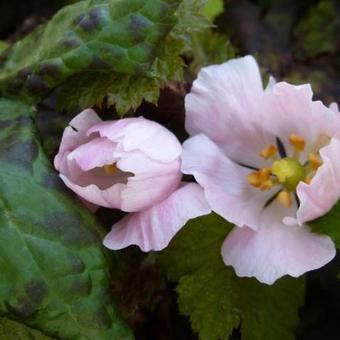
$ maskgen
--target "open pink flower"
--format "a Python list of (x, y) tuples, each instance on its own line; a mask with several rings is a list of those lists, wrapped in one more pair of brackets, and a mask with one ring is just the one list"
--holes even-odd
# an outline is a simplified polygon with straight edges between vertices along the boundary
[(340, 142), (338, 138), (340, 130), (340, 118), (335, 104), (329, 109), (319, 101), (312, 101), (312, 91), (309, 85), (294, 86), (284, 82), (276, 83), (272, 81), (264, 91), (257, 62), (250, 56), (203, 68), (186, 99), (186, 128), (192, 137), (183, 144), (182, 171), (187, 174), (193, 174), (198, 182), (204, 189), (206, 197), (212, 209), (237, 227), (228, 235), (222, 247), (222, 256), (225, 264), (233, 266), (238, 276), (255, 277), (260, 281), (269, 284), (286, 274), (296, 277), (306, 272), (323, 266), (335, 256), (335, 247), (330, 237), (312, 233), (306, 223), (328, 212), (340, 196)]
[(171, 239), (182, 226), (190, 219), (210, 212), (202, 190), (198, 185), (193, 183), (189, 184), (181, 183), (180, 158), (182, 148), (176, 137), (164, 127), (143, 117), (122, 119), (115, 121), (102, 121), (93, 110), (89, 109), (82, 112), (71, 121), (69, 126), (65, 129), (59, 151), (54, 160), (55, 167), (60, 173), (61, 178), (67, 186), (83, 199), (88, 206), (94, 210), (99, 206), (131, 212), (115, 225), (104, 241), (104, 245), (111, 249), (118, 249), (135, 244), (145, 251), (162, 249), (167, 246)]

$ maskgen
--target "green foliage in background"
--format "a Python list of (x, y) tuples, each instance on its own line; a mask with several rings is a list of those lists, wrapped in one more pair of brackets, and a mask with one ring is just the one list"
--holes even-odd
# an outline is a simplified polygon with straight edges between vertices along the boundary
[(13, 46), (3, 55), (2, 70), (0, 77), (0, 86), (10, 92), (22, 91), (24, 93), (38, 95), (54, 87), (70, 76), (86, 69), (101, 70), (112, 70), (119, 73), (130, 74), (145, 74), (148, 70), (155, 57), (158, 44), (170, 30), (175, 23), (174, 13), (180, 2), (175, 0), (152, 0), (110, 1), (86, 0), (66, 7), (59, 11), (47, 25), (38, 27), (32, 34)]
[(160, 257), (160, 262), (172, 280), (179, 281), (177, 288), (180, 312), (190, 317), (193, 329), (197, 332), (201, 340), (209, 340), (228, 339), (234, 329), (240, 327), (242, 340), (291, 340), (296, 339), (294, 333), (299, 321), (298, 314), (298, 308), (304, 303), (304, 278), (299, 279), (287, 277), (281, 279), (271, 286), (259, 283), (256, 279), (238, 278), (231, 267), (225, 267), (220, 252), (223, 241), (233, 226), (214, 213), (191, 221), (186, 226), (174, 239)]
[(309, 10), (305, 18), (301, 19), (294, 32), (297, 39), (296, 47), (299, 53), (297, 55), (299, 59), (312, 59), (324, 53), (334, 53), (340, 46), (338, 35), (340, 28), (340, 19), (337, 14), (335, 1), (329, 0), (320, 1), (320, 2)]
[(143, 99), (155, 103), (159, 96), (160, 87), (167, 81), (182, 79), (183, 62), (180, 55), (184, 50), (190, 49), (190, 33), (207, 27), (207, 22), (199, 15), (204, 2), (200, 0), (129, 0), (85, 0), (66, 7), (59, 11), (47, 25), (39, 27), (31, 34), (5, 51), (0, 58), (0, 90), (7, 96), (21, 96), (31, 103), (37, 101), (58, 85), (63, 85), (58, 102), (60, 108), (83, 108), (97, 104), (101, 104), (107, 95), (109, 105), (116, 104), (117, 112), (122, 115), (130, 109), (136, 109)]
[(222, 0), (208, 0), (202, 11), (202, 12), (210, 21), (214, 21), (214, 20), (216, 17), (217, 16), (223, 12), (224, 8), (224, 1)]
[(39, 331), (28, 327), (21, 323), (2, 317), (4, 318), (0, 318), (0, 340), (38, 340), (53, 340), (53, 338), (46, 336)]
[(314, 232), (330, 236), (335, 243), (337, 248), (340, 249), (340, 230), (339, 226), (340, 216), (340, 201), (335, 205), (334, 205), (330, 212), (323, 216), (313, 221), (308, 223), (313, 231)]
[(212, 30), (206, 30), (196, 34), (193, 38), (193, 49), (191, 55), (193, 60), (190, 65), (190, 70), (193, 76), (197, 77), (196, 76), (202, 67), (213, 64), (219, 64), (223, 63), (232, 58), (236, 58), (236, 49), (235, 49), (226, 35), (216, 32)]
[(145, 74), (138, 73), (134, 74), (125, 74), (107, 71), (97, 73), (95, 78), (92, 71), (88, 71), (71, 77), (62, 88), (58, 101), (58, 107), (61, 109), (68, 109), (76, 107), (85, 108), (95, 104), (100, 106), (106, 97), (108, 106), (115, 104), (118, 114), (122, 116), (130, 110), (135, 110), (140, 106), (143, 100), (151, 103), (156, 104), (160, 94), (160, 89), (169, 81), (183, 81), (183, 68), (184, 64), (182, 59), (181, 54), (192, 49), (192, 44), (191, 37), (194, 32), (198, 32), (203, 30), (209, 26), (208, 22), (202, 17), (199, 14), (202, 8), (203, 0), (182, 0), (173, 16), (176, 23), (166, 37), (158, 43), (157, 55)]

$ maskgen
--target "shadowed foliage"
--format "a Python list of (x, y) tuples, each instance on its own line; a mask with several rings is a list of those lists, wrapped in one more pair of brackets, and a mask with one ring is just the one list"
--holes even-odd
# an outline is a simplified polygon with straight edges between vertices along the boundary
[(4, 99), (0, 99), (0, 121), (2, 125), (0, 132), (0, 268), (1, 275), (0, 286), (0, 314), (34, 328), (41, 330), (44, 334), (54, 337), (66, 339), (131, 339), (130, 333), (119, 318), (112, 303), (108, 289), (110, 263), (115, 264), (115, 256), (110, 261), (101, 244), (102, 232), (93, 216), (60, 189), (60, 180), (52, 170), (36, 137), (32, 109), (24, 104)]

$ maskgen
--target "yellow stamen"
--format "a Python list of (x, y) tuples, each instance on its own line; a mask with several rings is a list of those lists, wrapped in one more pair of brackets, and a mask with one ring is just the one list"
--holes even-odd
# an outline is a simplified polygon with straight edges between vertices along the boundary
[(313, 176), (309, 176), (311, 175), (307, 176), (306, 177), (304, 180), (304, 181), (306, 184), (310, 184), (312, 180)]
[(270, 178), (271, 174), (271, 170), (267, 168), (262, 168), (262, 169), (250, 173), (247, 177), (248, 182), (253, 186), (260, 189), (260, 190), (265, 191), (271, 189), (274, 184), (275, 184)]
[(303, 151), (305, 147), (305, 139), (302, 137), (296, 134), (293, 133), (289, 135), (289, 140), (292, 146), (298, 151)]
[(322, 164), (322, 162), (318, 156), (318, 155), (314, 153), (310, 153), (308, 157), (309, 163), (311, 167), (313, 170), (317, 170)]
[(103, 168), (106, 174), (114, 174), (119, 170), (117, 166), (115, 165), (117, 164), (107, 164), (106, 166), (105, 164)]
[(263, 149), (262, 150), (260, 153), (260, 156), (265, 159), (268, 159), (275, 156), (278, 150), (277, 149), (274, 145), (269, 145)]
[(263, 168), (259, 170), (259, 175), (262, 182), (266, 181), (270, 178), (271, 172), (271, 170), (267, 168)]
[(247, 177), (248, 182), (253, 186), (256, 187), (260, 187), (262, 182), (260, 177), (259, 172), (255, 171), (253, 172), (251, 172)]
[(269, 190), (273, 187), (274, 183), (270, 180), (268, 180), (262, 183), (261, 184), (260, 189), (261, 191), (265, 191)]
[[(259, 156), (267, 160), (271, 159), (272, 163), (270, 167), (262, 168), (248, 174), (247, 179), (250, 185), (262, 191), (266, 191), (275, 186), (280, 186), (281, 190), (277, 195), (277, 199), (280, 204), (287, 208), (291, 208), (294, 197), (292, 193), (296, 192), (296, 188), (300, 182), (310, 184), (317, 170), (323, 163), (321, 158), (318, 152), (308, 154), (308, 162), (301, 161), (300, 156), (301, 152), (306, 149), (306, 142), (303, 137), (295, 133), (291, 133), (289, 136), (289, 141), (293, 148), (292, 153), (281, 158), (279, 158), (279, 147), (271, 144), (262, 149)], [(321, 145), (325, 144), (329, 142), (329, 137), (326, 135), (320, 135), (317, 142)], [(308, 150), (320, 150), (316, 148), (309, 146)]]
[(278, 195), (277, 198), (280, 204), (287, 208), (290, 208), (292, 205), (292, 201), (291, 194), (289, 192), (285, 191), (281, 191)]

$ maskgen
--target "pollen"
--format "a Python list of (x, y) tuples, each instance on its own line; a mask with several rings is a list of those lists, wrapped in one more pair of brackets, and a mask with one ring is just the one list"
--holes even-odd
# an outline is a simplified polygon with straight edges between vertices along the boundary
[(310, 184), (312, 180), (313, 177), (309, 175), (305, 177), (307, 178), (304, 179), (304, 181), (306, 184)]
[(262, 182), (263, 180), (263, 182), (268, 180), (269, 179), (271, 174), (271, 170), (267, 168), (263, 168), (259, 170), (259, 175)]
[(279, 203), (286, 208), (290, 208), (292, 205), (292, 198), (290, 193), (286, 191), (280, 191), (277, 197)]
[(274, 185), (273, 181), (269, 180), (264, 181), (260, 186), (260, 190), (262, 191), (265, 191), (270, 190), (273, 186)]
[(313, 170), (317, 170), (322, 164), (322, 162), (318, 155), (315, 153), (310, 153), (308, 156), (308, 160), (310, 165)]
[(106, 166), (105, 164), (103, 168), (106, 174), (114, 174), (119, 170), (117, 166), (115, 165), (117, 164), (107, 164)]
[(278, 150), (274, 145), (269, 145), (267, 146), (261, 150), (260, 155), (262, 158), (267, 159), (271, 158), (271, 157), (275, 156)]
[(255, 171), (253, 172), (251, 172), (247, 177), (248, 182), (253, 186), (257, 188), (259, 188), (261, 185), (261, 179), (259, 173), (260, 172)]
[[(315, 144), (307, 146), (307, 143), (303, 137), (295, 133), (289, 134), (289, 141), (293, 149), (286, 150), (281, 142), (277, 137), (277, 145), (269, 144), (261, 150), (258, 155), (263, 159), (270, 160), (271, 164), (248, 173), (247, 180), (250, 185), (262, 191), (268, 191), (275, 187), (279, 187), (275, 196), (277, 201), (282, 207), (290, 208), (295, 200), (299, 206), (298, 198), (294, 194), (299, 183), (303, 182), (307, 184), (311, 183), (318, 169), (323, 163), (319, 153), (319, 148), (316, 148)], [(329, 137), (325, 135), (320, 135), (318, 139), (317, 143), (327, 143)], [(309, 152), (306, 163), (305, 154), (301, 157), (302, 152), (308, 146), (308, 150), (318, 150), (310, 153)], [(268, 205), (273, 201), (270, 199)]]
[(303, 151), (306, 143), (304, 138), (294, 133), (293, 133), (289, 135), (289, 140), (291, 144), (295, 149), (299, 151)]
[(271, 170), (267, 168), (263, 168), (259, 170), (251, 172), (247, 177), (248, 182), (253, 186), (260, 189), (261, 191), (265, 191), (271, 189), (274, 184), (270, 178), (271, 176)]

